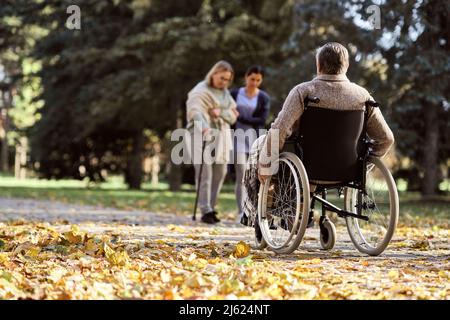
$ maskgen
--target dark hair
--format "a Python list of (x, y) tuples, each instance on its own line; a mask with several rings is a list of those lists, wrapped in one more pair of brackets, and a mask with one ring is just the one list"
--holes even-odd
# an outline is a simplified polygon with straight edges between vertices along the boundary
[(264, 70), (262, 66), (258, 65), (251, 65), (247, 70), (245, 74), (246, 77), (252, 74), (261, 74), (264, 78)]

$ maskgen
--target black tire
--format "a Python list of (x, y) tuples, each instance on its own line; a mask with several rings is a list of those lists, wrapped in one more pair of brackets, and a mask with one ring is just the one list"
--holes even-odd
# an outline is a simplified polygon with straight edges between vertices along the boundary
[(333, 249), (336, 241), (336, 230), (334, 224), (327, 218), (326, 218), (321, 225), (320, 240), (321, 245), (324, 250), (329, 250)]
[(361, 252), (372, 256), (376, 256), (380, 254), (385, 250), (393, 236), (397, 225), (399, 213), (399, 202), (397, 190), (394, 179), (389, 171), (379, 158), (371, 157), (369, 160), (369, 169), (367, 173), (366, 189), (367, 195), (363, 195), (363, 199), (361, 204), (358, 203), (358, 191), (350, 188), (346, 188), (345, 195), (345, 210), (356, 213), (356, 206), (360, 204), (364, 208), (362, 214), (369, 217), (369, 221), (365, 221), (357, 218), (349, 217), (346, 218), (347, 229), (352, 242), (357, 249)]

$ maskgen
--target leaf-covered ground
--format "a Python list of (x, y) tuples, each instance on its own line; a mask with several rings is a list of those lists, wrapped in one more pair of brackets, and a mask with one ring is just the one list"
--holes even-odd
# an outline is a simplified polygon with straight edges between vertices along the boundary
[(276, 255), (269, 251), (255, 251), (248, 246), (252, 240), (252, 230), (234, 223), (232, 217), (217, 225), (211, 226), (192, 221), (189, 216), (78, 206), (46, 201), (0, 199), (0, 299), (110, 299), (127, 298), (160, 299), (450, 299), (450, 224), (448, 219), (402, 217), (394, 239), (384, 254), (378, 257), (370, 257), (359, 253), (353, 248), (342, 222), (338, 222), (338, 240), (334, 251), (321, 251), (318, 239), (318, 228), (309, 229), (299, 250), (289, 255)]

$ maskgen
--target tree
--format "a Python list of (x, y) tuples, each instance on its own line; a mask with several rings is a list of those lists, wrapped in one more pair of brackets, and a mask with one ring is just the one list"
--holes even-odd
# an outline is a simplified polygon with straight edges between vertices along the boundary
[[(142, 151), (142, 133), (148, 127), (163, 136), (176, 125), (183, 125), (184, 103), (187, 93), (206, 73), (208, 68), (216, 61), (225, 57), (242, 69), (247, 66), (249, 61), (267, 61), (273, 52), (273, 46), (269, 45), (278, 26), (277, 20), (272, 17), (263, 22), (258, 15), (274, 4), (266, 0), (261, 6), (245, 0), (244, 5), (239, 1), (197, 1), (186, 3), (159, 1), (141, 1), (131, 3), (127, 1), (86, 1), (78, 3), (82, 10), (81, 30), (71, 30), (54, 26), (35, 48), (34, 56), (42, 62), (41, 76), (43, 89), (42, 98), (46, 105), (39, 111), (43, 118), (34, 126), (32, 136), (33, 156), (40, 164), (39, 170), (47, 177), (81, 176), (77, 172), (81, 164), (88, 171), (95, 170), (88, 176), (101, 178), (101, 172), (107, 165), (102, 154), (106, 149), (97, 145), (110, 139), (104, 136), (106, 132), (115, 131), (113, 144), (119, 145), (119, 141), (128, 141), (125, 150), (114, 149), (115, 154), (128, 162), (124, 169), (126, 180), (132, 188), (138, 188), (142, 175), (140, 163)], [(34, 12), (34, 20), (28, 22), (43, 26), (51, 25), (51, 21), (63, 22), (68, 1), (48, 1), (45, 7), (37, 5), (27, 7)], [(284, 1), (278, 1), (276, 5), (283, 5)]]
[[(45, 34), (45, 30), (34, 26), (27, 25), (24, 21), (18, 14), (18, 8), (27, 6), (25, 1), (7, 1), (2, 2), (0, 9), (0, 79), (0, 84), (2, 88), (3, 107), (6, 112), (2, 112), (2, 127), (3, 133), (2, 150), (2, 168), (4, 171), (8, 170), (9, 161), (8, 158), (10, 146), (16, 146), (16, 158), (18, 149), (22, 149), (24, 153), (26, 150), (24, 144), (26, 144), (26, 131), (33, 125), (36, 120), (35, 111), (40, 107), (40, 102), (35, 100), (39, 93), (40, 87), (39, 79), (33, 75), (39, 68), (39, 64), (29, 57), (31, 51), (37, 39)], [(22, 154), (22, 158), (26, 158), (26, 154)]]
[[(386, 91), (388, 104), (392, 109), (392, 116), (397, 126), (398, 135), (396, 139), (400, 152), (411, 159), (421, 182), (421, 189), (424, 196), (434, 195), (438, 190), (439, 181), (443, 177), (439, 173), (439, 165), (446, 166), (450, 157), (450, 119), (449, 102), (450, 87), (448, 75), (450, 70), (450, 34), (449, 23), (450, 3), (443, 1), (431, 0), (417, 1), (404, 2), (388, 1), (380, 5), (381, 15), (381, 29), (374, 33), (377, 37), (377, 49), (387, 61), (388, 68), (386, 82), (390, 84)], [(370, 1), (363, 1), (367, 6)]]

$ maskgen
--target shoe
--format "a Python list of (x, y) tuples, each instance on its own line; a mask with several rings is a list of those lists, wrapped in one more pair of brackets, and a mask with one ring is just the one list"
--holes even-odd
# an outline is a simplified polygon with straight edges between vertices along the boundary
[(240, 218), (240, 223), (245, 226), (249, 226), (249, 224), (248, 217), (244, 214), (242, 214)]
[(255, 237), (258, 243), (261, 243), (262, 239), (262, 233), (258, 223), (256, 221), (255, 226)]
[(283, 229), (287, 231), (292, 232), (293, 224), (291, 220), (289, 220), (281, 219), (280, 225), (282, 229)]
[(311, 228), (314, 227), (314, 214), (312, 210), (309, 215), (308, 221), (307, 228)]
[(214, 212), (209, 212), (207, 213), (202, 215), (201, 220), (203, 222), (209, 224), (214, 224), (218, 222), (217, 220), (216, 222), (217, 217), (216, 219)]
[(212, 210), (213, 216), (213, 217), (216, 223), (220, 222), (221, 220), (217, 217), (218, 213), (219, 212), (213, 211)]
[(277, 227), (274, 223), (274, 219), (271, 219), (270, 222), (269, 229), (272, 230), (277, 230)]

